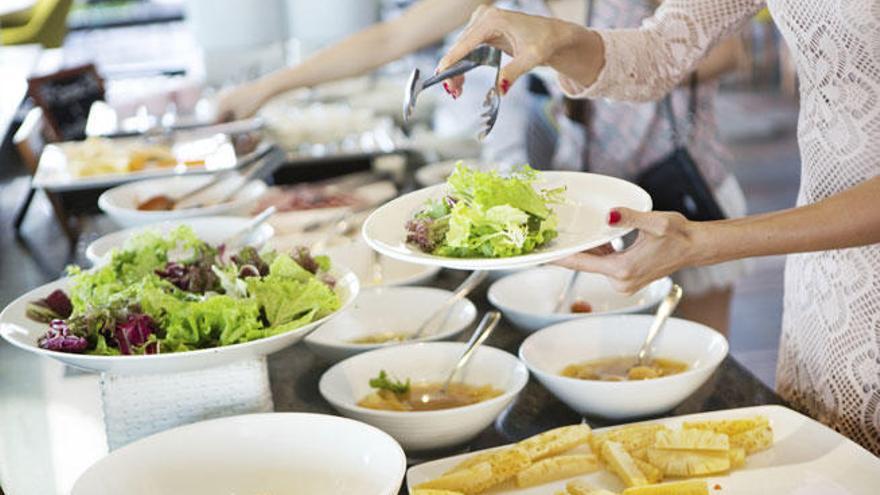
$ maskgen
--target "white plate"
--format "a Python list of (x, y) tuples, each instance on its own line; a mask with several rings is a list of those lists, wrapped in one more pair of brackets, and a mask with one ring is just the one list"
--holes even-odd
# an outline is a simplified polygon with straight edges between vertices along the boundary
[[(655, 306), (670, 290), (673, 281), (668, 277), (658, 280), (632, 295), (628, 295), (615, 291), (605, 276), (591, 273), (581, 273), (570, 295), (572, 301), (578, 299), (588, 302), (594, 310), (589, 313), (571, 313), (567, 306), (562, 312), (554, 312), (558, 297), (570, 280), (571, 271), (561, 267), (546, 266), (513, 273), (493, 283), (490, 287), (487, 294), (489, 301), (502, 312), (517, 328), (529, 333), (553, 324), (573, 319), (594, 317), (602, 315), (644, 312)], [(523, 291), (522, 287), (529, 287), (530, 291)]]
[(337, 416), (301, 413), (270, 413), (238, 416), (200, 422), (176, 428), (147, 437), (114, 451), (90, 467), (75, 483), (71, 495), (121, 494), (134, 495), (176, 494), (199, 495), (240, 495), (285, 494), (316, 495), (349, 493), (363, 495), (397, 495), (406, 467), (406, 460), (402, 449), (390, 436), (371, 426)]
[(528, 267), (553, 261), (584, 250), (599, 246), (625, 234), (632, 229), (609, 227), (606, 222), (607, 212), (614, 207), (627, 207), (640, 211), (649, 211), (652, 205), (650, 196), (638, 186), (620, 179), (601, 175), (575, 172), (543, 172), (540, 187), (566, 187), (566, 204), (554, 206), (559, 218), (558, 237), (547, 245), (530, 254), (505, 258), (456, 258), (436, 256), (422, 252), (416, 247), (407, 244), (405, 225), (427, 200), (442, 197), (447, 189), (445, 183), (413, 192), (392, 201), (377, 209), (366, 221), (363, 228), (363, 235), (369, 245), (383, 254), (404, 261), (464, 270), (495, 270)]
[[(430, 287), (380, 287), (366, 290), (360, 293), (351, 307), (333, 320), (325, 324), (306, 338), (305, 342), (313, 352), (334, 362), (361, 353), (402, 343), (368, 344), (355, 344), (353, 340), (381, 332), (412, 333), (452, 295), (451, 291)], [(465, 298), (455, 303), (441, 327), (417, 340), (413, 340), (406, 343), (425, 341), (450, 340), (465, 330), (475, 319), (477, 311), (473, 303)]]
[[(136, 236), (146, 231), (154, 231), (162, 233), (167, 233), (182, 225), (189, 225), (198, 237), (211, 245), (218, 245), (230, 236), (244, 228), (252, 219), (245, 217), (220, 216), (216, 217), (206, 217), (166, 222), (138, 227), (134, 227), (111, 233), (97, 239), (89, 244), (85, 252), (86, 258), (95, 266), (105, 263), (110, 252), (114, 249), (122, 247), (129, 238)], [(273, 226), (264, 223), (248, 238), (248, 244), (257, 247), (262, 246), (274, 233)]]
[[(771, 449), (749, 456), (744, 467), (734, 470), (728, 475), (707, 478), (710, 493), (727, 495), (784, 494), (807, 495), (874, 495), (880, 486), (880, 460), (858, 445), (834, 431), (807, 417), (781, 406), (759, 406), (755, 407), (710, 412), (664, 419), (655, 422), (677, 427), (683, 421), (731, 418), (764, 415), (770, 419), (775, 435), (774, 445)], [(465, 454), (423, 464), (410, 468), (407, 475), (407, 482), (410, 492), (415, 485), (437, 477), (471, 454)], [(568, 479), (525, 489), (519, 489), (507, 484), (485, 493), (500, 495), (547, 495), (563, 489)], [(614, 476), (604, 470), (590, 475), (578, 476), (598, 488), (619, 492), (624, 488), (623, 484)], [(720, 492), (712, 489), (716, 483), (722, 487)]]
[(276, 352), (300, 341), (313, 330), (346, 309), (356, 297), (359, 287), (357, 277), (346, 268), (334, 264), (330, 273), (337, 279), (336, 290), (341, 299), (341, 308), (336, 312), (301, 328), (285, 333), (244, 343), (185, 352), (150, 355), (106, 356), (67, 353), (43, 349), (37, 346), (38, 338), (45, 333), (47, 325), (30, 320), (26, 315), (26, 309), (29, 302), (45, 297), (56, 289), (67, 289), (69, 282), (67, 277), (32, 290), (9, 304), (0, 315), (0, 336), (15, 346), (30, 352), (55, 359), (69, 365), (87, 370), (120, 374), (145, 374), (175, 372), (193, 370), (228, 364), (242, 360), (264, 356)]
[(201, 207), (188, 207), (167, 211), (141, 211), (137, 209), (138, 204), (158, 194), (167, 194), (173, 197), (184, 194), (211, 180), (211, 176), (181, 176), (147, 180), (130, 183), (110, 189), (101, 194), (98, 200), (98, 207), (120, 226), (129, 227), (185, 218), (222, 215), (249, 215), (257, 201), (267, 188), (263, 181), (253, 180), (243, 185), (240, 177), (229, 178), (198, 195), (185, 198), (181, 202), (203, 201), (219, 199), (228, 191), (237, 190), (234, 196), (225, 202)]

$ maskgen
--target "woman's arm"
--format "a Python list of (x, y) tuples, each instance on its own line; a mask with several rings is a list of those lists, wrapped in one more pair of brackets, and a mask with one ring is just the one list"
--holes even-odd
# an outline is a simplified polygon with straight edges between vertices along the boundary
[(845, 191), (813, 204), (772, 213), (714, 222), (690, 222), (678, 213), (657, 212), (641, 213), (626, 209), (613, 210), (609, 215), (609, 224), (639, 229), (639, 239), (628, 250), (604, 256), (595, 254), (582, 253), (563, 260), (560, 264), (578, 270), (601, 273), (609, 276), (617, 289), (626, 292), (634, 292), (652, 281), (689, 266), (703, 266), (742, 258), (848, 248), (880, 243), (880, 177), (875, 177)]
[[(503, 50), (514, 58), (502, 69), (500, 89), (503, 93), (520, 76), (537, 65), (547, 65), (559, 72), (562, 89), (572, 97), (604, 97), (623, 100), (652, 100), (663, 96), (695, 68), (698, 62), (717, 41), (733, 31), (763, 5), (763, 0), (665, 0), (654, 16), (637, 29), (594, 30), (560, 20), (519, 14), (494, 8), (479, 7), (464, 33), (438, 65), (441, 70), (456, 62), (478, 45), (488, 43)], [(450, 81), (451, 91), (459, 92), (464, 79), (460, 77)]]
[(439, 41), (446, 35), (466, 22), (471, 13), (480, 5), (491, 3), (492, 0), (421, 0), (394, 19), (371, 26), (317, 52), (297, 66), (277, 71), (248, 84), (236, 88), (221, 97), (218, 114), (227, 118), (245, 117), (254, 113), (265, 101), (278, 94), (291, 89), (316, 85), (362, 74), (377, 68), (404, 55)]

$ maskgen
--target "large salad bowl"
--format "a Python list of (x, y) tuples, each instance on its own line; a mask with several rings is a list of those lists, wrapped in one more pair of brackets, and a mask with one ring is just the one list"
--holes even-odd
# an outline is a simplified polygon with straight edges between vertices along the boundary
[(30, 291), (9, 304), (0, 314), (0, 335), (13, 345), (29, 352), (55, 359), (69, 365), (86, 370), (119, 374), (149, 374), (188, 371), (230, 364), (238, 361), (262, 357), (276, 352), (299, 342), (315, 329), (347, 308), (359, 293), (359, 283), (357, 277), (345, 267), (335, 264), (328, 273), (336, 279), (335, 289), (340, 299), (340, 308), (330, 315), (288, 332), (243, 343), (175, 353), (111, 356), (65, 353), (41, 348), (37, 345), (38, 338), (46, 332), (46, 325), (29, 319), (26, 315), (27, 303), (45, 297), (57, 289), (68, 289), (70, 282), (69, 278), (63, 278)]

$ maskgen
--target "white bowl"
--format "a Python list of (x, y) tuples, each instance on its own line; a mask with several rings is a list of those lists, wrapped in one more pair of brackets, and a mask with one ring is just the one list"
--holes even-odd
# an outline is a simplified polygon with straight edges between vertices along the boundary
[(622, 294), (614, 290), (605, 276), (591, 273), (581, 273), (571, 294), (572, 300), (579, 298), (589, 303), (594, 310), (590, 313), (570, 313), (568, 308), (564, 308), (564, 312), (554, 312), (558, 297), (570, 279), (571, 271), (561, 267), (546, 266), (514, 273), (497, 281), (490, 286), (487, 295), (490, 302), (504, 314), (517, 328), (530, 333), (553, 324), (579, 318), (588, 318), (611, 314), (637, 313), (646, 311), (657, 305), (671, 288), (672, 282), (668, 277), (656, 281), (632, 295)]
[(358, 237), (352, 241), (329, 247), (322, 253), (347, 266), (357, 275), (363, 287), (412, 285), (426, 282), (435, 276), (439, 271), (441, 267), (406, 262), (380, 255), (378, 262), (381, 268), (381, 280), (378, 285), (373, 272), (372, 261), (373, 251), (362, 238)]
[[(394, 345), (402, 345), (399, 343), (377, 344), (354, 344), (352, 340), (381, 332), (391, 332), (412, 333), (451, 296), (452, 292), (443, 289), (424, 287), (383, 287), (364, 290), (356, 299), (350, 308), (319, 328), (305, 339), (306, 344), (317, 354), (333, 361), (338, 361), (363, 352)], [(447, 340), (453, 338), (470, 326), (476, 316), (477, 310), (473, 303), (464, 298), (453, 306), (448, 318), (440, 329), (413, 342)]]
[(529, 336), (520, 347), (519, 356), (539, 381), (559, 399), (581, 414), (617, 419), (626, 419), (658, 414), (670, 410), (683, 401), (701, 386), (717, 368), (728, 352), (728, 343), (722, 335), (708, 327), (695, 322), (670, 317), (655, 343), (653, 356), (678, 360), (688, 364), (690, 369), (682, 373), (660, 378), (638, 381), (610, 382), (563, 377), (559, 373), (568, 365), (607, 357), (624, 356), (635, 356), (653, 319), (652, 315), (618, 315), (573, 320), (548, 327)]
[(220, 197), (229, 190), (238, 189), (237, 193), (228, 201), (218, 204), (202, 207), (177, 209), (169, 211), (137, 211), (138, 204), (158, 194), (164, 194), (175, 197), (192, 190), (211, 179), (209, 175), (199, 176), (178, 176), (133, 182), (107, 190), (99, 196), (98, 207), (116, 223), (123, 227), (129, 227), (185, 218), (222, 215), (245, 215), (250, 213), (259, 198), (267, 189), (266, 184), (259, 180), (253, 180), (243, 185), (238, 181), (231, 179), (187, 200), (209, 201)]
[(71, 495), (117, 494), (138, 495), (171, 494), (204, 495), (229, 494), (281, 494), (320, 495), (332, 493), (356, 493), (362, 495), (397, 495), (405, 472), (406, 459), (399, 445), (389, 436), (376, 428), (337, 416), (301, 413), (271, 413), (236, 416), (200, 422), (168, 430), (140, 440), (114, 451), (90, 467), (75, 483)]
[[(212, 245), (218, 245), (231, 235), (245, 227), (252, 219), (247, 217), (218, 216), (170, 221), (139, 227), (133, 227), (108, 234), (97, 239), (89, 244), (85, 252), (86, 257), (93, 265), (98, 266), (109, 260), (109, 253), (114, 249), (122, 247), (129, 238), (136, 236), (146, 231), (155, 231), (161, 233), (167, 233), (182, 225), (188, 225), (199, 238)], [(257, 247), (261, 246), (275, 234), (272, 226), (264, 223), (246, 239), (248, 244)]]
[(38, 338), (46, 333), (47, 325), (33, 321), (26, 316), (26, 309), (29, 302), (45, 297), (56, 289), (68, 290), (70, 278), (63, 278), (40, 287), (29, 292), (10, 303), (0, 314), (0, 335), (11, 344), (26, 351), (55, 359), (71, 366), (87, 370), (120, 374), (143, 374), (166, 373), (195, 370), (230, 364), (243, 360), (257, 358), (274, 353), (297, 343), (319, 326), (345, 310), (357, 296), (359, 289), (357, 277), (342, 265), (334, 264), (329, 273), (336, 279), (335, 289), (340, 298), (341, 306), (337, 312), (295, 330), (243, 343), (184, 352), (148, 355), (106, 356), (68, 353), (42, 349), (37, 344)]
[(443, 410), (410, 412), (376, 410), (358, 406), (357, 402), (373, 391), (367, 382), (382, 370), (400, 379), (409, 378), (415, 382), (424, 381), (438, 382), (444, 380), (467, 345), (462, 343), (431, 342), (389, 347), (357, 355), (335, 365), (322, 375), (319, 386), (322, 396), (343, 415), (375, 426), (389, 433), (406, 449), (416, 451), (443, 448), (461, 444), (473, 438), (491, 424), (516, 397), (528, 381), (528, 373), (524, 365), (514, 356), (498, 349), (484, 346), (478, 349), (468, 366), (457, 378), (466, 383), (476, 385), (488, 384), (503, 391), (502, 395), (476, 404)]

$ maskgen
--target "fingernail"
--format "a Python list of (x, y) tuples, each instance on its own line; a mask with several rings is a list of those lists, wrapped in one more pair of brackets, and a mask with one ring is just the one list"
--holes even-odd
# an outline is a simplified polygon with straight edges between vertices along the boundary
[(509, 90), (510, 86), (510, 82), (506, 79), (502, 79), (500, 83), (500, 87), (502, 95), (506, 95)]
[(608, 215), (608, 224), (610, 225), (614, 225), (620, 222), (622, 218), (622, 216), (620, 212), (616, 210), (611, 210)]
[(449, 87), (447, 82), (443, 82), (443, 87), (447, 93), (451, 95), (452, 93)]

